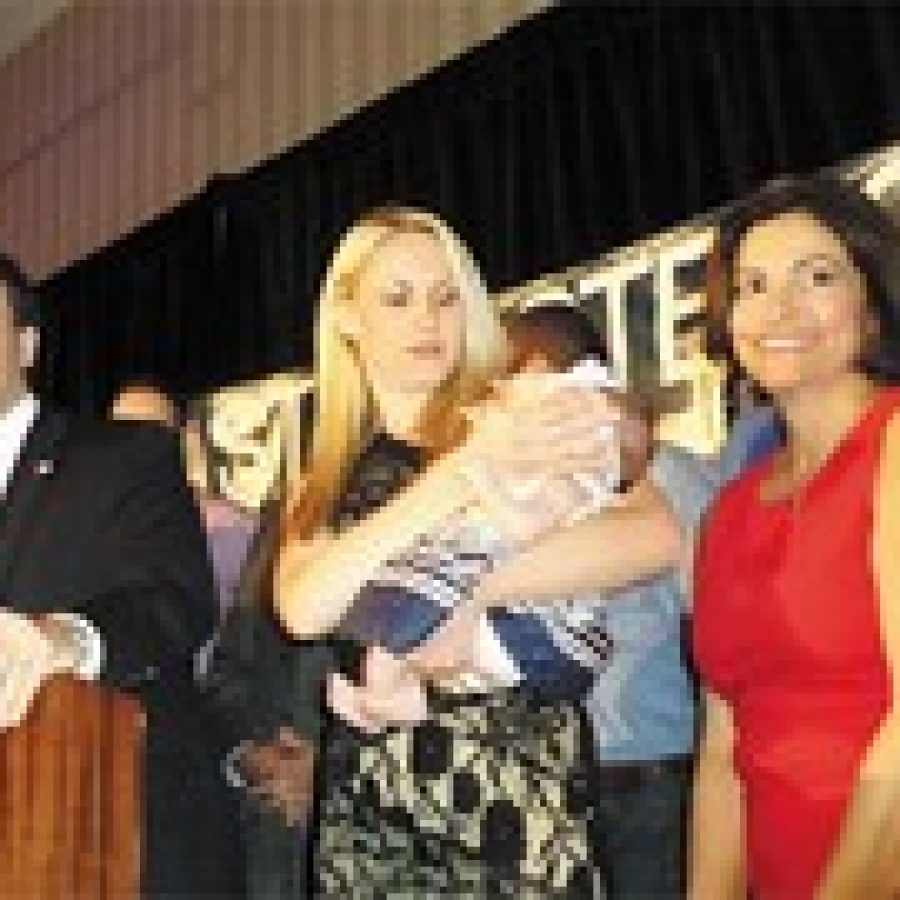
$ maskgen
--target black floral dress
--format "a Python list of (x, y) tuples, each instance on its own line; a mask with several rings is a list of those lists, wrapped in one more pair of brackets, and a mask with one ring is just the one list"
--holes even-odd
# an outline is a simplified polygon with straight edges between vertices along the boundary
[[(587, 730), (578, 701), (542, 700), (523, 687), (483, 695), (435, 692), (430, 696), (430, 719), (415, 727), (366, 736), (335, 718), (326, 730), (322, 758), (316, 860), (319, 896), (355, 898), (499, 897), (522, 898), (592, 897), (592, 870), (589, 859), (587, 798), (583, 770)], [(377, 508), (421, 469), (423, 459), (415, 447), (381, 435), (372, 441), (351, 473), (333, 524), (339, 530)]]

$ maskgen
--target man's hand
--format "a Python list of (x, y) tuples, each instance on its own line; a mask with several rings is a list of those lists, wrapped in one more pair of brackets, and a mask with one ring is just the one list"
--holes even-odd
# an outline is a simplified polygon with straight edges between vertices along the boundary
[(23, 721), (31, 707), (38, 692), (44, 683), (55, 674), (71, 671), (75, 661), (74, 654), (65, 651), (65, 644), (54, 640), (50, 629), (46, 630), (31, 618), (4, 608), (0, 608), (0, 731), (15, 727)]
[(241, 755), (240, 767), (249, 784), (248, 791), (265, 805), (281, 813), (288, 826), (308, 823), (311, 812), (314, 791), (315, 771), (315, 751), (313, 745), (288, 727), (282, 727), (271, 742), (250, 745)]

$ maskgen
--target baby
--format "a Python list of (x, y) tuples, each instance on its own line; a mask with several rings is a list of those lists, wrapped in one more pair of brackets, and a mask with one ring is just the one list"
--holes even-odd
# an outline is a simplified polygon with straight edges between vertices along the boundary
[[(428, 713), (421, 673), (448, 691), (484, 692), (517, 684), (523, 677), (522, 659), (515, 659), (517, 649), (543, 643), (542, 658), (553, 657), (566, 671), (569, 686), (573, 678), (587, 689), (609, 650), (602, 610), (553, 604), (484, 613), (468, 602), (480, 578), (517, 545), (517, 528), (534, 529), (536, 521), (575, 521), (595, 509), (615, 503), (622, 470), (620, 450), (625, 426), (635, 423), (613, 402), (607, 432), (609, 449), (596, 471), (539, 482), (527, 479), (502, 486), (492, 474), (477, 466), (464, 473), (491, 512), (480, 518), (476, 508), (443, 525), (438, 534), (420, 536), (403, 555), (386, 563), (357, 600), (351, 631), (369, 647), (360, 687), (336, 674), (329, 687), (330, 706), (345, 719), (365, 730), (417, 722)], [(504, 389), (527, 392), (529, 397), (557, 389), (616, 391), (619, 386), (603, 360), (602, 345), (586, 316), (570, 307), (533, 308), (509, 323), (515, 373)], [(502, 538), (487, 522), (502, 520)]]

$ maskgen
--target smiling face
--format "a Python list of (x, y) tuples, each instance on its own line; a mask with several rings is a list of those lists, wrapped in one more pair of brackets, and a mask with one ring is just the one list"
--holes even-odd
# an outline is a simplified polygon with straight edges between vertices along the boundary
[(465, 319), (464, 306), (452, 268), (440, 243), (428, 234), (414, 232), (393, 235), (381, 245), (358, 275), (354, 303), (345, 308), (345, 330), (355, 343), (369, 380), (378, 384), (382, 390), (405, 393), (431, 392), (441, 385), (458, 365), (462, 356)]
[(809, 213), (799, 211), (786, 213), (754, 225), (743, 238), (735, 258), (734, 299), (728, 325), (734, 353), (748, 374), (765, 389), (774, 394), (829, 382), (858, 371), (858, 361), (865, 342), (876, 326), (867, 308), (864, 279), (838, 235)]

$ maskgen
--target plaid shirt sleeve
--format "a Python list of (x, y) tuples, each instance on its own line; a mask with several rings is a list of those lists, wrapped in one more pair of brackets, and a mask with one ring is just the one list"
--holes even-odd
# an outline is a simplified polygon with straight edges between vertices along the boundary
[[(485, 526), (474, 522), (462, 513), (432, 532), (420, 536), (405, 550), (385, 562), (359, 592), (342, 628), (344, 634), (364, 643), (377, 643), (396, 653), (409, 652), (426, 640), (472, 592), (480, 580), (510, 549)], [(607, 662), (611, 648), (603, 608), (572, 603), (493, 610), (488, 616), (489, 624), (522, 675), (525, 684), (543, 695), (569, 696), (586, 692)]]
[(471, 522), (464, 513), (448, 520), (432, 532), (418, 536), (407, 548), (385, 562), (361, 589), (342, 625), (342, 633), (364, 643), (377, 643), (396, 653), (409, 652), (429, 637), (472, 592), (479, 581), (508, 549), (487, 527)]

